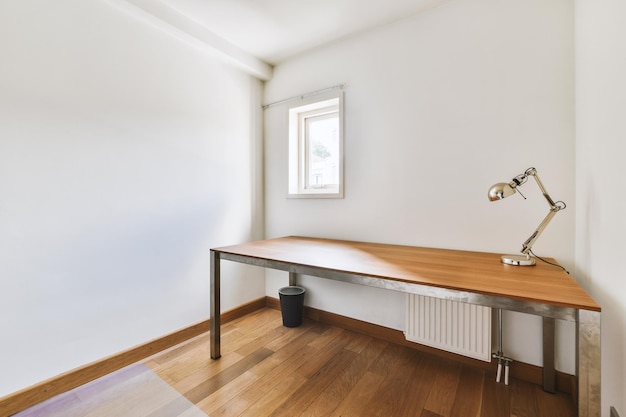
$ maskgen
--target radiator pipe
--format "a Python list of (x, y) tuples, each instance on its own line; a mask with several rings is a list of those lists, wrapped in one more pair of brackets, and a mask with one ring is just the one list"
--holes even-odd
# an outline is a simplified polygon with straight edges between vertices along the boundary
[(497, 352), (492, 354), (493, 359), (498, 359), (497, 369), (495, 382), (500, 383), (502, 374), (502, 368), (504, 364), (504, 381), (505, 385), (509, 385), (509, 378), (510, 364), (512, 361), (512, 359), (505, 356), (503, 352), (503, 320), (502, 309), (498, 309), (498, 332), (499, 336), (498, 339), (499, 347)]

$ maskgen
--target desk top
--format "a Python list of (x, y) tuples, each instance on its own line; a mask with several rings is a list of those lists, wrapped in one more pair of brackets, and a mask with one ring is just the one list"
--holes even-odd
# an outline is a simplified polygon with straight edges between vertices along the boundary
[(500, 259), (501, 254), (395, 245), (291, 236), (211, 249), (212, 251), (292, 264), (309, 266), (352, 274), (451, 289), (546, 304), (601, 312), (600, 306), (580, 287), (576, 281), (560, 268), (538, 261), (536, 266), (515, 266), (503, 264)]

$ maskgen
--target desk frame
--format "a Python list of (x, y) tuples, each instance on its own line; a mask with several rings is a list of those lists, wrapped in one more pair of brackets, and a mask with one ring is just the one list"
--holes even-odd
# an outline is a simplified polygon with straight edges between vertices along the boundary
[[(554, 319), (576, 322), (576, 373), (578, 381), (578, 417), (600, 417), (601, 410), (600, 395), (600, 312), (501, 297), (394, 280), (349, 273), (306, 265), (223, 252), (212, 248), (210, 255), (210, 354), (213, 360), (221, 357), (220, 344), (220, 282), (221, 278), (220, 265), (221, 260), (225, 260), (289, 272), (290, 286), (296, 283), (296, 274), (312, 276), (350, 283), (443, 299), (542, 316), (544, 320), (544, 365), (554, 366)], [(554, 369), (544, 370), (544, 389), (554, 392)]]

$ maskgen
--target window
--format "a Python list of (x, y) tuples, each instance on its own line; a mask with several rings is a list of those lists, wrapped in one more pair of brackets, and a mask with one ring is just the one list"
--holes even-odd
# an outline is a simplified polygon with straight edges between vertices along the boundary
[(295, 198), (343, 198), (343, 126), (342, 115), (343, 93), (339, 92), (323, 98), (316, 97), (313, 101), (289, 108), (289, 188), (288, 196)]

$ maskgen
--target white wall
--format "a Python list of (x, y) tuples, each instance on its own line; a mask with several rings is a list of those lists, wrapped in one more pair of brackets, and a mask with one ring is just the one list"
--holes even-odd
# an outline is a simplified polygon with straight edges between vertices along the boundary
[[(0, 2), (0, 274), (0, 396), (71, 369), (208, 318), (208, 248), (259, 238), (263, 230), (258, 220), (262, 207), (257, 200), (260, 154), (255, 110), (260, 107), (261, 83), (172, 38), (103, 1), (62, 0), (53, 2), (30, 0), (7, 0)], [(243, 267), (227, 266), (229, 280), (223, 284), (223, 309), (228, 309), (264, 295), (263, 274)], [(258, 278), (243, 280), (244, 274)]]
[(608, 416), (610, 405), (615, 406), (621, 416), (626, 415), (626, 291), (624, 267), (621, 261), (624, 255), (626, 228), (626, 203), (621, 176), (626, 150), (626, 126), (623, 121), (626, 110), (626, 26), (626, 3), (618, 0), (576, 0), (576, 172), (577, 213), (576, 224), (576, 255), (577, 277), (582, 280), (584, 286), (602, 307), (602, 392), (603, 416)]
[[(524, 1), (475, 0), (459, 2), (450, 1), (416, 16), (321, 48), (279, 64), (266, 86), (265, 101), (270, 102), (344, 82), (348, 84), (345, 93), (345, 200), (287, 200), (287, 107), (276, 105), (265, 111), (266, 171), (266, 236), (304, 235), (516, 254), (547, 212), (549, 207), (532, 180), (524, 187), (528, 200), (516, 197), (497, 203), (488, 202), (486, 194), (491, 184), (508, 180), (534, 165), (552, 196), (568, 203), (568, 208), (558, 215), (534, 247), (536, 254), (553, 257), (571, 270), (574, 262), (574, 224), (576, 208), (574, 189), (574, 85), (573, 4), (570, 0)], [(307, 305), (397, 329), (404, 329), (404, 295), (397, 293), (305, 277), (303, 284), (309, 289)], [(541, 365), (541, 321), (538, 317), (519, 314), (506, 314), (505, 351), (516, 360)], [(558, 323), (557, 369), (574, 374), (574, 325)], [(267, 272), (266, 294), (276, 297), (277, 289), (286, 283), (286, 273)]]

